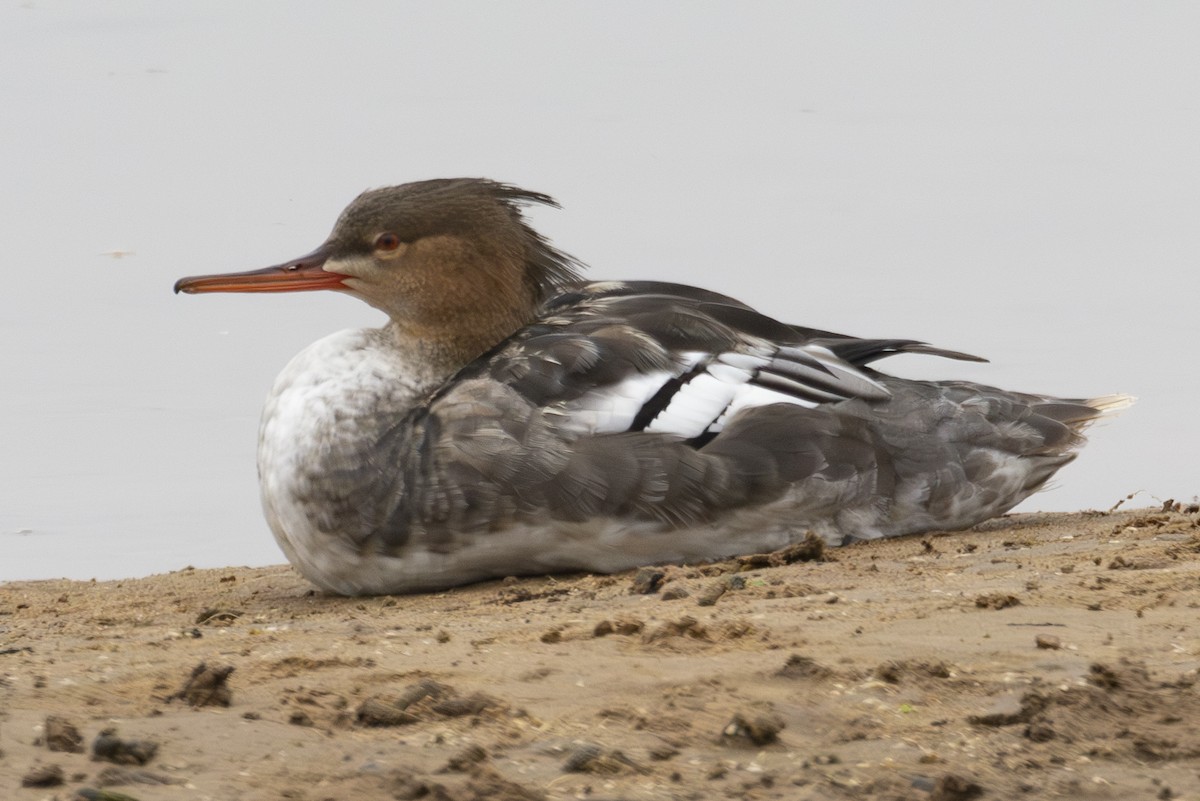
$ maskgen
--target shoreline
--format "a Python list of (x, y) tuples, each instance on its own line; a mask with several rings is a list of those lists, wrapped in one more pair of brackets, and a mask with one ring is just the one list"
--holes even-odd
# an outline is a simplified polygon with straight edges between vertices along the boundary
[[(280, 561), (259, 565), (240, 564), (205, 566), (186, 565), (178, 568), (157, 572), (108, 578), (92, 577), (85, 578), (57, 577), (0, 579), (0, 590), (10, 585), (31, 584), (46, 582), (70, 582), (86, 584), (137, 581), (157, 578), (183, 572), (199, 570), (263, 570), (277, 568), (291, 568), (280, 551), (277, 555)], [(1106, 510), (1084, 509), (1073, 511), (1045, 511), (1009, 513), (982, 523), (973, 530), (984, 530), (980, 528), (1002, 520), (1020, 519), (1038, 516), (1084, 516), (1106, 515), (1121, 511), (1136, 511), (1149, 514), (1161, 511), (1162, 503), (1172, 503), (1181, 511), (1190, 505), (1171, 501), (1160, 501), (1151, 495), (1156, 505), (1144, 507), (1128, 506), (1149, 493), (1139, 491), (1123, 497)], [(842, 545), (830, 551), (835, 554)], [(934, 536), (947, 532), (931, 532)], [(911, 537), (928, 535), (905, 535)]]
[[(320, 594), (288, 567), (187, 569), (130, 580), (40, 579), (0, 583), (0, 790), (12, 799), (70, 799), (78, 788), (107, 786), (134, 799), (330, 799), (339, 798), (559, 799), (792, 798), (947, 799), (1020, 796), (1187, 797), (1200, 792), (1200, 701), (1191, 687), (1200, 669), (1200, 649), (1189, 634), (1200, 599), (1200, 513), (1153, 508), (1110, 512), (1021, 514), (990, 521), (970, 531), (911, 536), (826, 550), (826, 560), (751, 567), (737, 560), (651, 572), (507, 579), (422, 595), (345, 598)], [(143, 766), (92, 760), (89, 749), (104, 729), (158, 746)], [(76, 727), (87, 753), (56, 752), (37, 742), (50, 715)], [(60, 786), (22, 787), (22, 780), (58, 766)], [(200, 663), (225, 676), (188, 690), (189, 677)]]

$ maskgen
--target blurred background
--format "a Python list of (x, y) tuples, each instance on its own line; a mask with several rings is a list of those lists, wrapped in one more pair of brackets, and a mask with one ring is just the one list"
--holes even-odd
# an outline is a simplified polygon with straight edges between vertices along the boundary
[(54, 2), (0, 3), (0, 240), (5, 258), (0, 309), (0, 578), (114, 578), (196, 566), (282, 563), (259, 509), (255, 472), (256, 419), (273, 377), (297, 350), (335, 329), (380, 324), (379, 312), (336, 294), (175, 297), (170, 286), (182, 275), (263, 267), (306, 252), (324, 239), (341, 208), (364, 188), (433, 177), (485, 176), (555, 195), (565, 208), (533, 210), (536, 227), (589, 264), (591, 278), (653, 278), (697, 284), (736, 296), (786, 321), (864, 336), (916, 338), (991, 358), (984, 366), (913, 357), (888, 360), (886, 369), (909, 377), (958, 377), (1016, 389), (1073, 396), (1126, 392), (1141, 398), (1134, 409), (1095, 427), (1083, 456), (1021, 510), (1105, 509), (1136, 491), (1135, 505), (1200, 493), (1196, 415), (1200, 232), (1200, 5), (1188, 3), (658, 2)]

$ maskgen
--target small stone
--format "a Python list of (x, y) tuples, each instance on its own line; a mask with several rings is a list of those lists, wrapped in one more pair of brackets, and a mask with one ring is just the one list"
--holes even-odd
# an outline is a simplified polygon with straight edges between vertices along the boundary
[(80, 788), (76, 792), (71, 801), (139, 801), (139, 799), (126, 794), (102, 789), (84, 788)]
[(1026, 738), (1034, 742), (1040, 743), (1047, 742), (1056, 738), (1058, 733), (1048, 724), (1044, 722), (1035, 722), (1026, 727), (1024, 734)]
[(57, 716), (48, 716), (44, 723), (44, 741), (47, 748), (52, 751), (75, 753), (84, 753), (84, 737), (73, 724), (65, 719)]
[(600, 746), (593, 744), (581, 744), (569, 753), (563, 765), (563, 771), (568, 772), (583, 772), (590, 763), (601, 756), (603, 750)]
[(709, 586), (697, 599), (697, 605), (702, 606), (712, 606), (716, 604), (720, 597), (724, 595), (729, 588), (728, 584), (724, 581), (718, 581)]
[(781, 716), (773, 712), (761, 713), (750, 715), (738, 712), (722, 731), (720, 740), (726, 744), (763, 746), (777, 741), (779, 733), (786, 725)]
[(683, 585), (672, 584), (663, 591), (660, 598), (664, 601), (679, 600), (690, 596), (688, 590)]
[(1040, 649), (1057, 650), (1061, 648), (1062, 644), (1060, 638), (1053, 635), (1040, 634), (1035, 637), (1036, 647)]
[(830, 677), (833, 671), (810, 658), (799, 654), (792, 654), (783, 667), (776, 671), (775, 675), (782, 678), (795, 679), (818, 679)]
[(458, 717), (478, 714), (484, 710), (498, 705), (495, 700), (481, 693), (475, 693), (469, 696), (450, 698), (442, 700), (433, 705), (432, 710), (437, 713), (449, 717)]
[(708, 629), (696, 619), (690, 616), (684, 616), (676, 621), (667, 621), (654, 630), (644, 633), (642, 637), (643, 642), (650, 643), (677, 637), (686, 637), (698, 640), (710, 640)]
[(603, 620), (596, 624), (593, 630), (593, 637), (599, 637), (606, 636), (610, 634), (616, 634), (628, 636), (641, 632), (644, 626), (643, 622), (639, 620)]
[(295, 710), (290, 715), (288, 720), (289, 724), (299, 726), (310, 727), (314, 725), (312, 718), (305, 712), (301, 710)]
[(211, 705), (229, 707), (233, 696), (227, 682), (234, 669), (233, 665), (210, 668), (203, 662), (193, 668), (191, 675), (180, 690), (168, 698), (168, 700), (181, 699), (194, 707)]
[(929, 801), (969, 801), (982, 795), (983, 789), (980, 785), (956, 774), (945, 774), (937, 779), (929, 797)]
[(396, 704), (401, 708), (405, 708), (427, 698), (439, 699), (452, 694), (451, 688), (432, 679), (426, 678), (415, 684), (408, 686), (396, 700)]
[(563, 770), (567, 772), (601, 774), (616, 774), (630, 768), (637, 770), (636, 765), (620, 751), (605, 749), (598, 745), (589, 743), (584, 743), (575, 748), (568, 756), (563, 765)]
[(679, 749), (665, 743), (651, 748), (648, 753), (651, 760), (658, 761), (666, 761), (679, 754)]
[(116, 764), (133, 765), (145, 765), (157, 754), (158, 746), (157, 742), (146, 740), (122, 739), (116, 735), (116, 730), (111, 727), (102, 731), (93, 742), (92, 747), (93, 759), (112, 762)]
[(420, 720), (417, 716), (406, 711), (393, 699), (389, 699), (383, 696), (373, 696), (363, 701), (356, 713), (358, 723), (365, 726), (382, 727), (412, 724)]
[(57, 787), (64, 783), (64, 773), (61, 766), (54, 764), (34, 767), (22, 777), (21, 783), (22, 787)]
[(367, 726), (390, 726), (405, 725), (417, 722), (420, 718), (415, 714), (406, 710), (411, 706), (427, 699), (434, 701), (452, 697), (454, 693), (451, 688), (432, 679), (426, 678), (415, 684), (409, 686), (399, 695), (382, 694), (372, 696), (363, 701), (356, 712), (356, 719), (359, 724)]
[(639, 568), (634, 577), (630, 589), (630, 594), (651, 594), (657, 592), (661, 586), (666, 575), (661, 569), (650, 567)]
[(975, 607), (997, 610), (1008, 608), (1013, 606), (1020, 605), (1021, 601), (1013, 595), (1001, 593), (994, 593), (978, 596), (975, 600)]
[(477, 765), (484, 762), (489, 758), (486, 750), (478, 744), (472, 744), (451, 757), (447, 763), (439, 772), (467, 772)]

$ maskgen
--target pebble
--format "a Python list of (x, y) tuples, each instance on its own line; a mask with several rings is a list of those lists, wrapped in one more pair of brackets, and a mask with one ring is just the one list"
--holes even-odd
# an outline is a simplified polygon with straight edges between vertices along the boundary
[(117, 764), (136, 765), (144, 765), (154, 758), (158, 749), (158, 745), (155, 741), (144, 740), (122, 739), (116, 735), (116, 729), (110, 728), (102, 731), (93, 742), (92, 747), (93, 757), (98, 760), (110, 761)]
[(629, 768), (636, 769), (636, 765), (620, 751), (606, 749), (598, 745), (590, 743), (584, 743), (573, 749), (564, 762), (563, 767), (564, 772), (603, 774), (612, 774), (619, 773)]
[(64, 784), (64, 773), (62, 767), (56, 764), (40, 765), (33, 768), (22, 777), (21, 783), (22, 787), (56, 787)]
[(73, 797), (73, 801), (139, 801), (139, 799), (126, 794), (105, 790), (99, 790), (91, 788), (80, 788)]
[(234, 666), (222, 666), (210, 668), (203, 662), (196, 666), (182, 688), (168, 699), (172, 700), (178, 697), (194, 707), (213, 705), (226, 707), (230, 706), (232, 699), (231, 691), (226, 682), (234, 670)]
[(638, 570), (633, 579), (630, 589), (630, 594), (651, 594), (657, 592), (661, 586), (666, 575), (661, 569), (650, 567), (645, 567)]
[(773, 743), (778, 739), (778, 734), (786, 725), (781, 716), (774, 712), (756, 713), (751, 714), (738, 712), (722, 730), (721, 741), (728, 744), (761, 746)]
[(477, 744), (472, 744), (451, 757), (447, 763), (439, 772), (467, 772), (475, 766), (488, 760), (488, 753), (483, 747)]
[(929, 801), (969, 801), (983, 795), (983, 788), (978, 784), (956, 774), (945, 774), (937, 779), (929, 797)]
[(66, 719), (52, 715), (45, 719), (43, 736), (46, 747), (52, 751), (75, 753), (82, 753), (84, 749), (84, 738), (76, 726)]

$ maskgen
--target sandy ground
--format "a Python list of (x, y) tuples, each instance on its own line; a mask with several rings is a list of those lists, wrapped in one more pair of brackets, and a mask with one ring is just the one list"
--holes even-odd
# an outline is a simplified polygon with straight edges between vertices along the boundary
[(193, 570), (123, 582), (46, 581), (0, 585), (0, 798), (13, 799), (498, 799), (829, 799), (1200, 798), (1200, 647), (1194, 622), (1200, 599), (1200, 512), (1179, 509), (1012, 516), (972, 530), (858, 545), (825, 553), (825, 560), (773, 565), (734, 561), (651, 573), (506, 580), (425, 596), (346, 599), (318, 594), (288, 568)]

